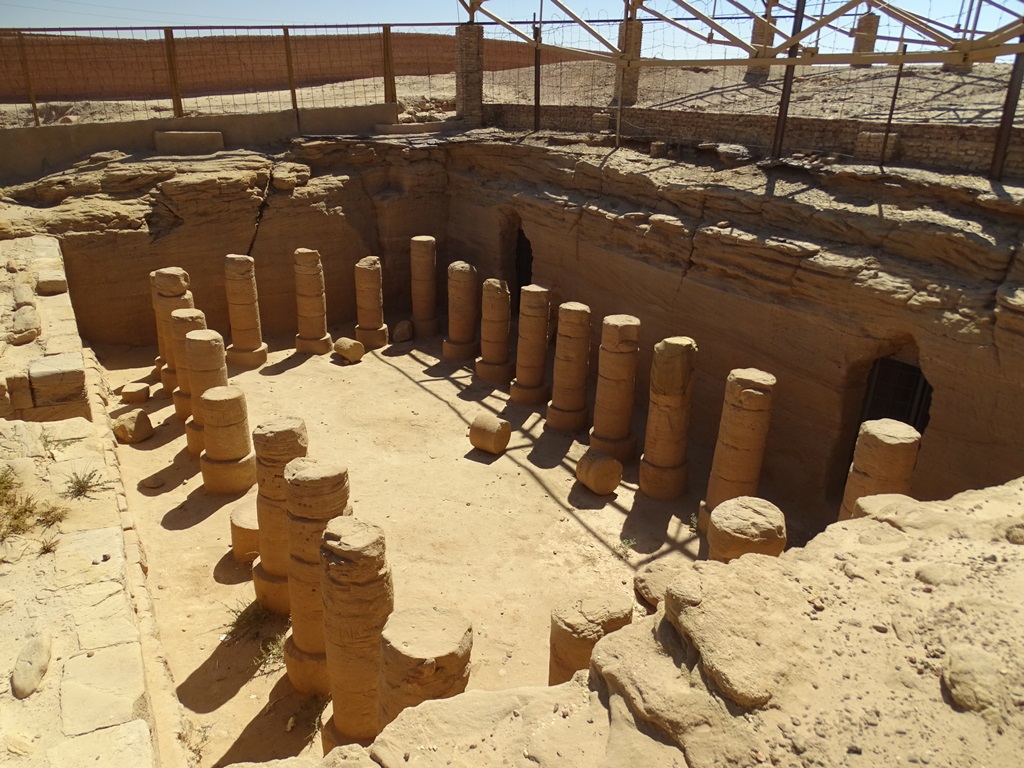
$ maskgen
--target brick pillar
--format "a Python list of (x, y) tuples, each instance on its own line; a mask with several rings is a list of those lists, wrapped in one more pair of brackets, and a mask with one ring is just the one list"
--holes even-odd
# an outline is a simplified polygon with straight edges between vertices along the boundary
[[(641, 57), (643, 22), (639, 20), (623, 20), (619, 26), (618, 48), (625, 54), (628, 59), (635, 60)], [(641, 68), (637, 66), (632, 66), (622, 70), (621, 79), (616, 78), (614, 103), (626, 106), (634, 105), (637, 101)]]
[[(859, 18), (855, 28), (855, 33), (853, 53), (872, 53), (875, 49), (880, 19), (880, 15), (873, 13), (865, 13)], [(872, 64), (853, 64), (852, 68), (869, 68)]]
[[(774, 32), (769, 25), (772, 21), (770, 7), (766, 12), (764, 18), (760, 17), (754, 21), (751, 39), (751, 43), (755, 48), (761, 46), (770, 46), (774, 40)], [(769, 79), (770, 71), (770, 66), (751, 65), (747, 67), (744, 79), (746, 83), (753, 84), (764, 83)]]
[(456, 117), (464, 120), (468, 128), (482, 126), (483, 80), (483, 26), (470, 23), (459, 26), (456, 30)]

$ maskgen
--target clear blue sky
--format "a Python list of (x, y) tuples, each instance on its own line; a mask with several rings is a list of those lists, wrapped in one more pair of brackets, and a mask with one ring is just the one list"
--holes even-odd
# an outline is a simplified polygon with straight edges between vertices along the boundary
[[(374, 3), (314, 0), (296, 2), (287, 0), (223, 0), (215, 3), (204, 0), (6, 0), (0, 0), (0, 27), (69, 27), (92, 26), (293, 24), (338, 24), (463, 21), (467, 18), (457, 0), (383, 0)], [(965, 0), (896, 0), (898, 5), (925, 15), (955, 20)], [(623, 0), (567, 0), (567, 4), (582, 15), (594, 18), (621, 18)], [(487, 7), (507, 19), (529, 19), (538, 9), (541, 0), (488, 0)], [(655, 2), (651, 4), (666, 13), (682, 10), (669, 2)], [(545, 16), (550, 19), (560, 15), (548, 1), (545, 5)], [(820, 0), (808, 0), (808, 11), (815, 12), (821, 5)], [(724, 0), (717, 0), (719, 12), (730, 9)], [(696, 0), (698, 5), (712, 7), (712, 0)], [(1020, 5), (1019, 0), (1002, 0), (1006, 6)], [(830, 7), (837, 0), (828, 0)]]

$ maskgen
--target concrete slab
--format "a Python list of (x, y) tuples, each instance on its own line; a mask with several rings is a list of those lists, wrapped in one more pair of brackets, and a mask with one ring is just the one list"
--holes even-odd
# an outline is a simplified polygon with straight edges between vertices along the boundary
[(143, 662), (139, 643), (134, 642), (83, 653), (66, 660), (61, 686), (61, 714), (62, 728), (65, 735), (74, 736), (129, 722), (137, 715), (145, 692)]

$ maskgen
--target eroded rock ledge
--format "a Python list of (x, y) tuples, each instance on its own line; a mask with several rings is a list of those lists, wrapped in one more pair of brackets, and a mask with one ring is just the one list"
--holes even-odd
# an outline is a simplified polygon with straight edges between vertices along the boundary
[(777, 559), (749, 554), (729, 564), (700, 562), (670, 585), (663, 610), (606, 637), (595, 649), (588, 683), (582, 675), (559, 687), (475, 693), (405, 711), (373, 744), (370, 755), (382, 766), (519, 765), (568, 766), (685, 765), (691, 768), (717, 766), (1016, 765), (1024, 745), (1024, 619), (1019, 598), (1024, 582), (1024, 547), (1010, 542), (1024, 540), (1024, 479), (997, 488), (960, 494), (946, 502), (896, 504), (869, 518), (834, 524), (803, 548), (792, 549)]

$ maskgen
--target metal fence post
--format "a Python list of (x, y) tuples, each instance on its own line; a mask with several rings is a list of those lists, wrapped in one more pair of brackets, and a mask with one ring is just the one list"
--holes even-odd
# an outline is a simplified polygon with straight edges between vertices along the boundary
[(542, 33), (540, 24), (535, 23), (533, 28), (535, 44), (534, 51), (534, 109), (533, 130), (536, 132), (540, 130), (541, 85), (541, 50), (540, 45), (542, 38)]
[(35, 124), (37, 127), (41, 125), (40, 117), (30, 70), (28, 60), (26, 48), (24, 42), (23, 34), (20, 30), (15, 32), (17, 45), (23, 74), (26, 84), (26, 89), (31, 106)]
[(172, 28), (164, 28), (165, 47), (173, 108), (175, 117), (182, 117), (184, 113), (178, 79), (175, 44), (173, 32)]
[(387, 103), (398, 103), (397, 95), (396, 78), (393, 55), (391, 31), (391, 25), (383, 25), (382, 30), (383, 56), (384, 73), (383, 71), (384, 87), (384, 101)]
[[(771, 157), (776, 159), (781, 156), (784, 140), (785, 131), (795, 75), (795, 59), (798, 53), (799, 46), (795, 44), (788, 49), (788, 56), (790, 63), (786, 68), (772, 148)], [(793, 30), (792, 35), (796, 35), (800, 32), (804, 17), (806, 0), (798, 0), (794, 15)]]
[(289, 28), (283, 27), (283, 35), (286, 59), (287, 74), (292, 106), (293, 111), (298, 112), (298, 105), (295, 78)]

